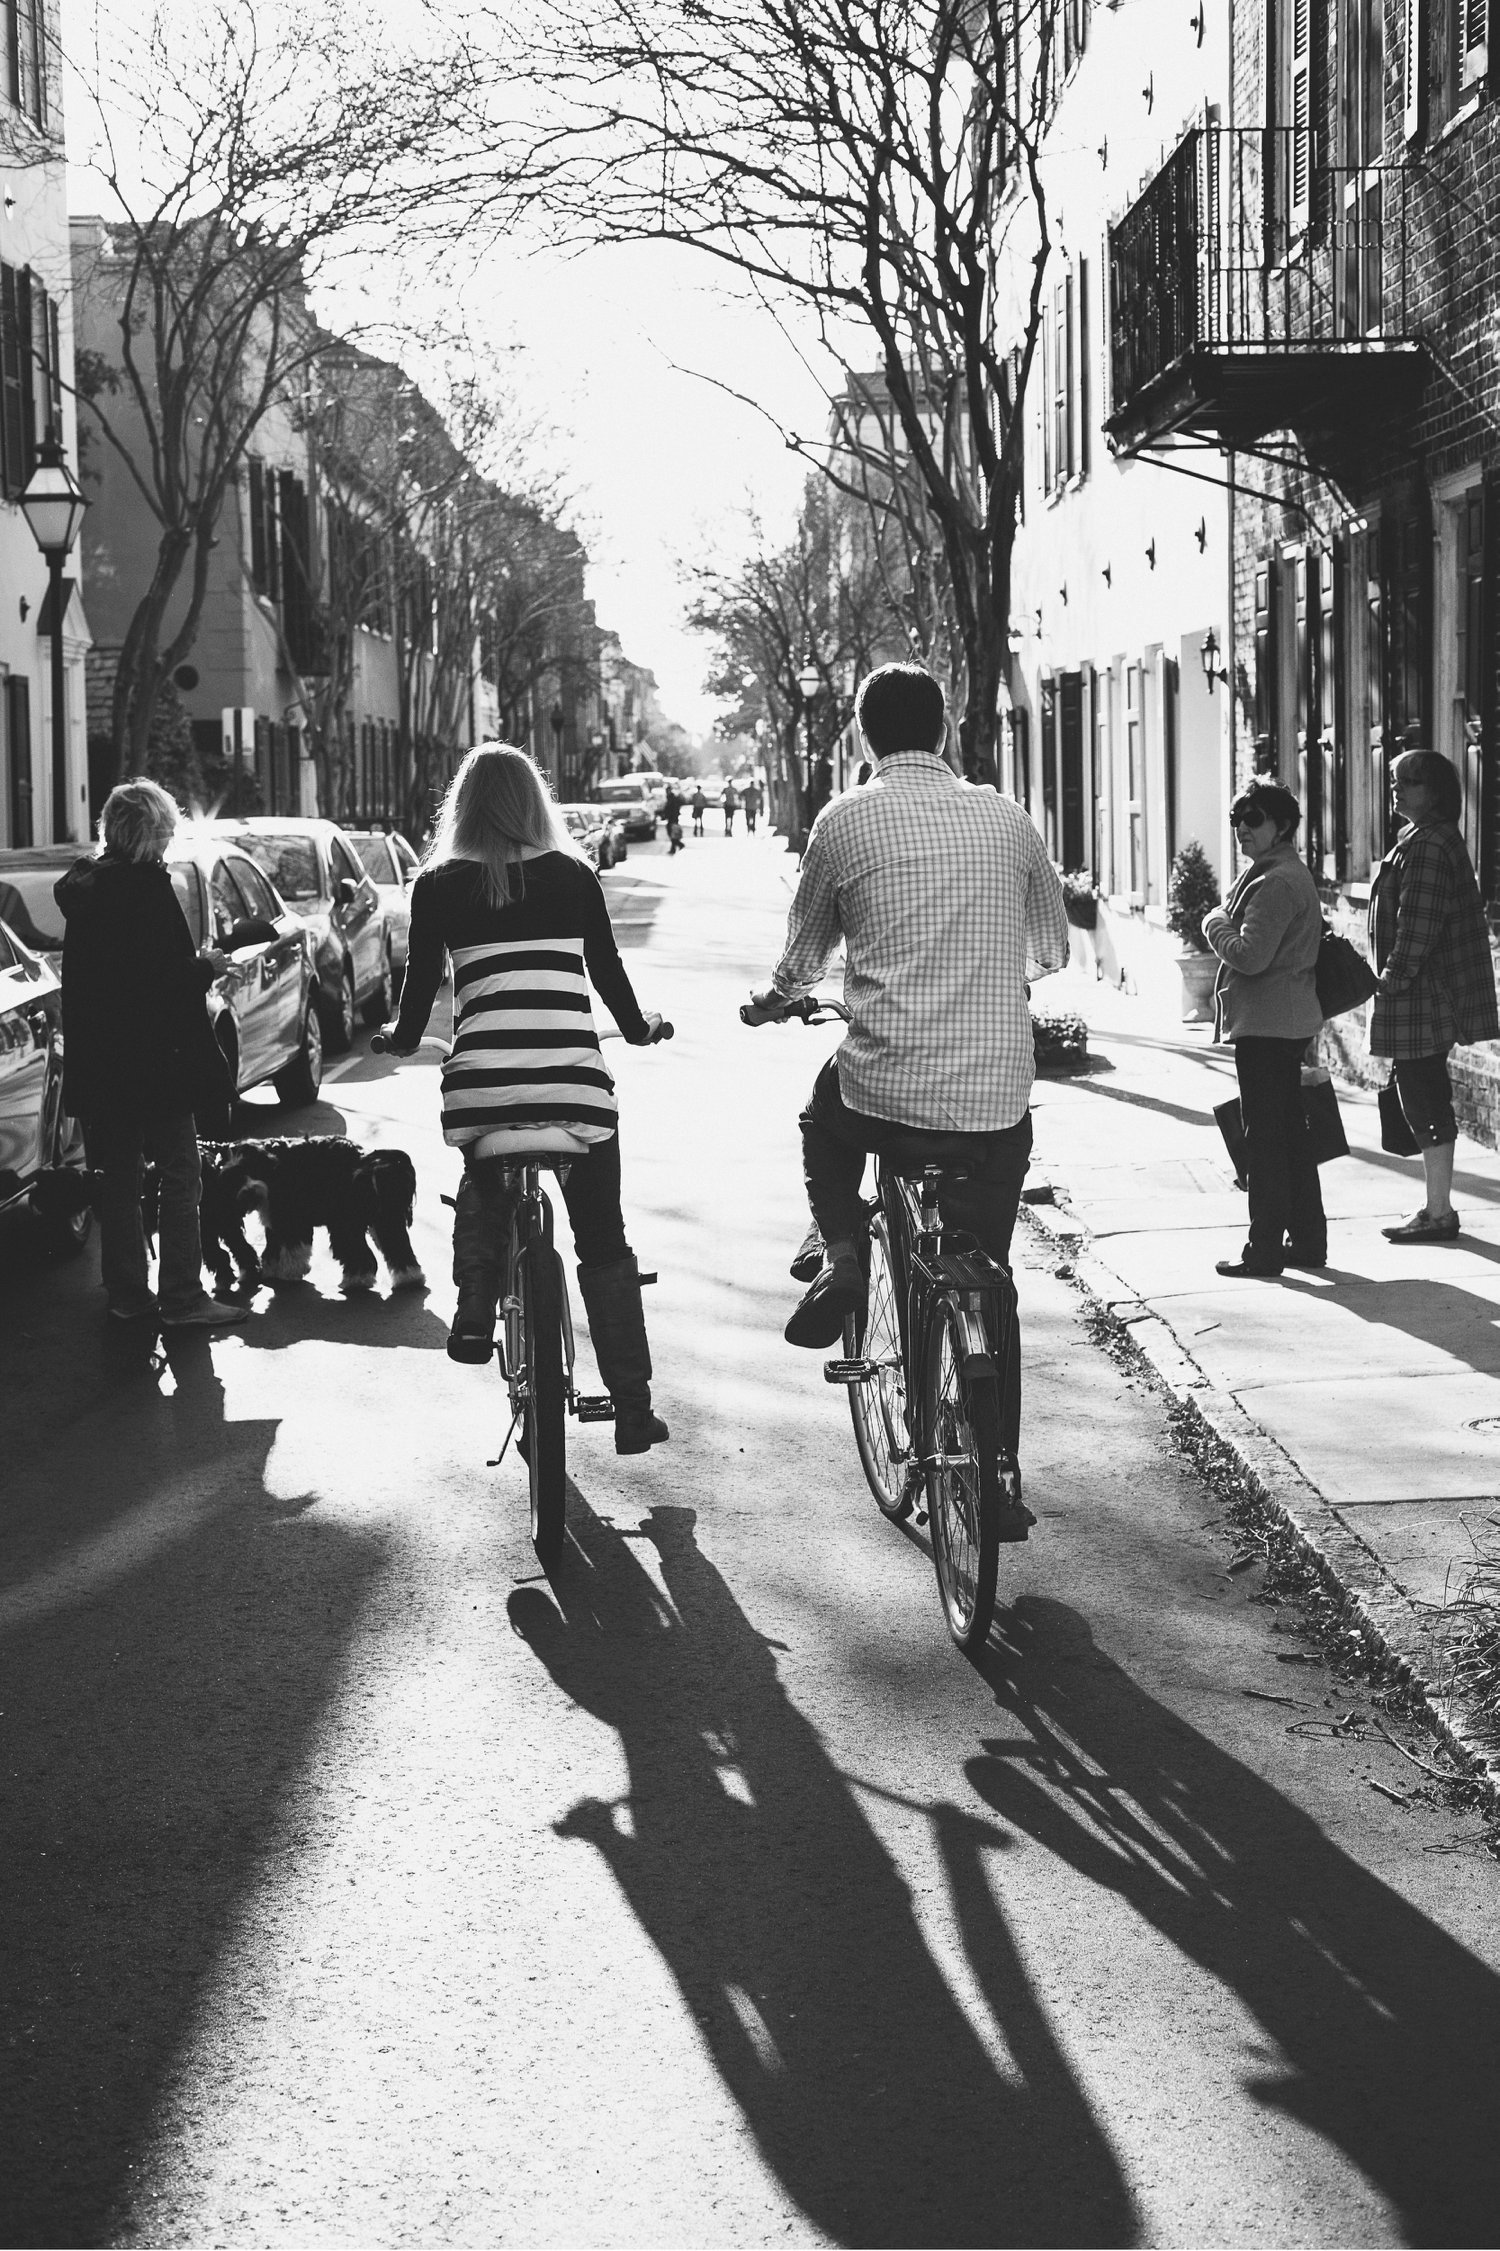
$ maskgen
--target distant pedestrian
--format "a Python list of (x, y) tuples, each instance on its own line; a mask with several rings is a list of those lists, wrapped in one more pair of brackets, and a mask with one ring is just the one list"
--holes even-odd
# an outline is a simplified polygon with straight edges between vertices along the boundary
[(692, 821), (692, 833), (701, 838), (704, 834), (703, 818), (707, 802), (706, 796), (702, 786), (695, 787), (691, 801)]
[(1292, 840), (1302, 814), (1297, 797), (1276, 782), (1252, 781), (1229, 808), (1240, 850), (1249, 861), (1224, 903), (1203, 917), (1203, 940), (1222, 963), (1216, 980), (1217, 1037), (1233, 1044), (1246, 1147), (1249, 1211), (1248, 1239), (1239, 1258), (1216, 1262), (1222, 1276), (1275, 1277), (1286, 1264), (1320, 1268), (1327, 1258), (1327, 1226), (1302, 1096), (1301, 1071), (1304, 1050), (1323, 1022), (1314, 983), (1323, 921), (1316, 883)]
[(669, 844), (669, 856), (673, 856), (683, 848), (681, 817), (684, 802), (674, 785), (669, 784), (665, 795), (664, 812)]
[(738, 794), (732, 779), (726, 779), (723, 790), (722, 801), (724, 824), (724, 833), (726, 837), (732, 833), (735, 814), (738, 808)]
[(762, 800), (760, 788), (752, 776), (745, 786), (741, 799), (745, 820), (746, 834), (755, 833), (756, 823)]
[[(203, 1289), (199, 1216), (201, 1173), (194, 1112), (222, 1110), (230, 1094), (226, 1062), (211, 1029), (205, 998), (208, 987), (229, 965), (224, 954), (197, 949), (164, 861), (180, 816), (174, 800), (153, 781), (136, 779), (115, 787), (102, 809), (99, 851), (71, 867), (54, 888), (65, 921), (62, 978), (66, 1033), (63, 1101), (83, 1125), (88, 1164), (100, 1175), (101, 1272), (111, 1316), (152, 1320), (164, 1328), (243, 1322), (247, 1308), (212, 1300)], [(149, 1154), (158, 1165), (159, 1289), (152, 1293), (141, 1205), (144, 1161)]]
[(1395, 808), (1407, 824), (1377, 870), (1369, 908), (1370, 953), (1380, 984), (1372, 1008), (1368, 1051), (1390, 1059), (1403, 1113), (1422, 1156), (1426, 1191), (1424, 1207), (1405, 1222), (1381, 1230), (1392, 1243), (1453, 1242), (1459, 1235), (1459, 1218), (1450, 1201), (1457, 1132), (1447, 1058), (1452, 1046), (1500, 1037), (1492, 956), (1474, 872), (1457, 824), (1462, 798), (1457, 770), (1448, 759), (1428, 749), (1403, 752), (1391, 770)]

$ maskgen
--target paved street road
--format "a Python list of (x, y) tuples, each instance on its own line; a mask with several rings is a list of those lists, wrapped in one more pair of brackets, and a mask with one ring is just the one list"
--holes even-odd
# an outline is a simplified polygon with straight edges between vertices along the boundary
[(1083, 2244), (1489, 2243), (1500, 2206), (1500, 1884), (1452, 1819), (1378, 1796), (1414, 1778), (1391, 1751), (1288, 1730), (1348, 1706), (1322, 1669), (1277, 1663), (1299, 1645), (1228, 1560), (1213, 1501), (1167, 1448), (1161, 1408), (1085, 1338), (1068, 1285), (1025, 1252), (1031, 1544), (1006, 1560), (1002, 1611), (984, 1664), (966, 1666), (943, 1635), (924, 1537), (883, 1523), (863, 1490), (842, 1400), (780, 1337), (802, 1217), (794, 1115), (833, 1033), (739, 1028), (734, 1005), (775, 956), (789, 865), (772, 839), (703, 839), (676, 860), (638, 848), (607, 881), (641, 999), (676, 1019), (676, 1043), (647, 1053), (609, 1046), (623, 1101), (627, 1219), (643, 1264), (668, 1449), (622, 1462), (604, 1425), (570, 1431), (572, 1546), (552, 1587), (535, 1572), (518, 1463), (486, 1469), (502, 1428), (496, 1379), (444, 1357), (450, 1157), (436, 1132), (436, 1068), (357, 1056), (304, 1124), (410, 1148), (422, 1181), (416, 1236), (432, 1295), (343, 1301), (325, 1258), (235, 1336), (179, 1344), (161, 1381), (107, 1356), (94, 1261), (40, 1267), (15, 1228), (0, 1242), (5, 1564), (0, 1620), (6, 2034), (0, 2217), (7, 2243)]

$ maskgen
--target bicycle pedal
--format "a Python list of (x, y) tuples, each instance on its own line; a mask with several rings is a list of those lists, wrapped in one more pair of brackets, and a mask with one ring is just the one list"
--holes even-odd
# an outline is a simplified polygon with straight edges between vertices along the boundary
[(596, 1422), (613, 1421), (615, 1414), (614, 1401), (607, 1395), (586, 1395), (578, 1394), (571, 1403), (574, 1416), (581, 1422)]
[(874, 1364), (867, 1358), (829, 1359), (823, 1363), (824, 1380), (830, 1384), (848, 1386), (868, 1381), (874, 1374)]
[(654, 1285), (658, 1283), (658, 1272), (638, 1272), (638, 1282), (640, 1286)]

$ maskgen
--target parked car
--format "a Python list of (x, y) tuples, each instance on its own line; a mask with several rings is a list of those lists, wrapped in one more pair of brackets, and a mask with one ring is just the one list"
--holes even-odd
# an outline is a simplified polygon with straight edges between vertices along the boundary
[[(31, 1205), (39, 1175), (63, 1166), (84, 1165), (81, 1130), (63, 1109), (61, 987), (55, 963), (26, 944), (4, 921), (0, 921), (0, 1213)], [(51, 1247), (62, 1255), (82, 1249), (92, 1229), (92, 1212), (87, 1207), (65, 1216), (36, 1212)]]
[(559, 805), (557, 809), (571, 832), (583, 846), (593, 864), (601, 871), (609, 870), (625, 855), (624, 823), (603, 803), (583, 802)]
[(659, 814), (658, 803), (651, 780), (641, 775), (630, 774), (606, 779), (599, 783), (600, 804), (620, 817), (626, 838), (651, 840), (655, 838)]
[[(231, 844), (184, 823), (166, 855), (168, 871), (196, 947), (230, 954), (230, 966), (208, 987), (207, 1008), (237, 1094), (269, 1081), (290, 1108), (316, 1100), (323, 1071), (323, 1030), (315, 1005), (310, 951), (303, 926), (255, 863)], [(58, 879), (86, 853), (75, 844), (0, 851), (0, 914), (24, 946), (41, 957), (59, 982), (65, 923), (53, 893)]]
[(410, 893), (420, 866), (418, 856), (404, 835), (394, 831), (349, 829), (344, 832), (362, 864), (365, 873), (375, 885), (385, 915), (390, 936), (393, 970), (398, 987), (405, 973), (410, 919)]
[(235, 844), (255, 862), (305, 927), (311, 943), (325, 1044), (338, 1053), (351, 1046), (360, 1014), (371, 1025), (388, 1019), (394, 1005), (394, 967), (391, 937), (374, 881), (366, 874), (345, 831), (328, 819), (294, 816), (259, 816), (236, 821), (220, 820), (199, 825), (199, 833)]

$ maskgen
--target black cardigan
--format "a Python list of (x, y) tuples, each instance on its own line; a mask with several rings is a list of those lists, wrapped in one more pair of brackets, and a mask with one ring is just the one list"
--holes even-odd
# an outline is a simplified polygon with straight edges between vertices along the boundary
[(85, 1119), (103, 1112), (151, 1117), (178, 1115), (222, 1102), (227, 1086), (226, 1064), (213, 1036), (205, 1001), (214, 968), (200, 957), (162, 862), (129, 862), (108, 853), (76, 864), (56, 884), (54, 894), (65, 918), (62, 976), (64, 1031), (64, 1100), (71, 1114)]

